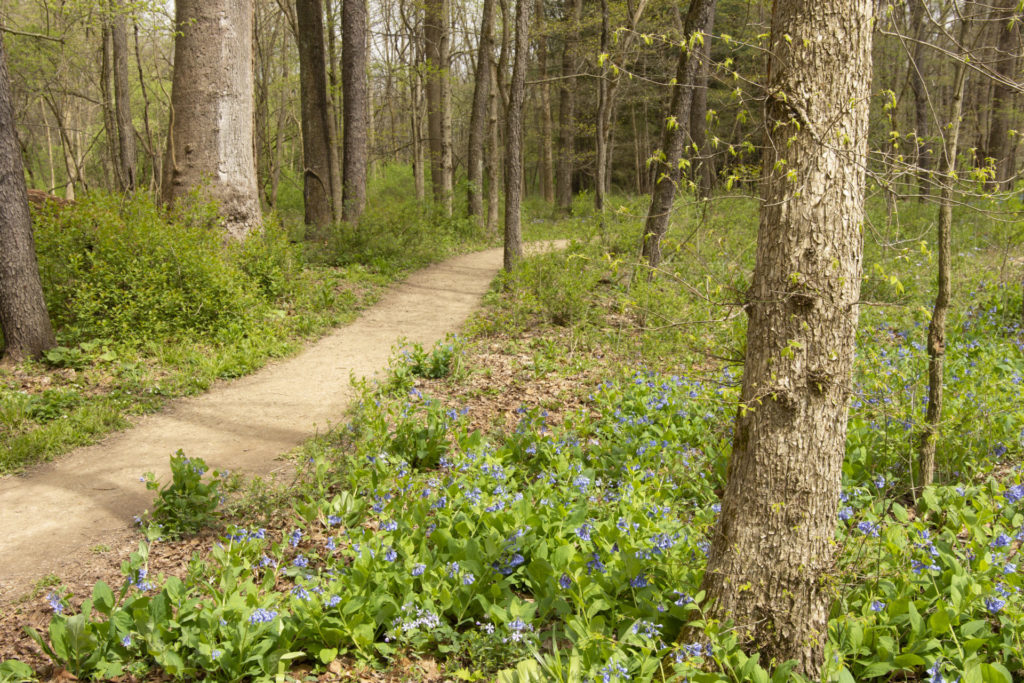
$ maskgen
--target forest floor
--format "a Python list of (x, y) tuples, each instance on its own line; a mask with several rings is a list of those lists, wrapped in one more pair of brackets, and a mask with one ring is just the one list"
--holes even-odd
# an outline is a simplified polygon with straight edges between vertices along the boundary
[[(187, 456), (203, 458), (211, 469), (272, 477), (289, 475), (292, 465), (279, 456), (343, 419), (349, 402), (357, 393), (351, 380), (371, 377), (385, 369), (396, 345), (403, 343), (432, 345), (460, 327), (477, 307), (501, 264), (500, 248), (460, 256), (417, 272), (395, 287), (351, 324), (337, 329), (300, 353), (239, 380), (221, 383), (202, 396), (174, 401), (158, 413), (136, 419), (133, 427), (20, 475), (0, 479), (0, 557), (4, 557), (0, 577), (0, 622), (55, 583), (91, 585), (102, 575), (113, 570), (141, 538), (133, 520), (151, 505), (153, 496), (140, 479), (148, 471), (164, 482), (169, 476), (168, 456), (181, 448)], [(155, 564), (187, 564), (190, 551), (181, 549)], [(7, 637), (6, 627), (0, 627), (0, 642)]]

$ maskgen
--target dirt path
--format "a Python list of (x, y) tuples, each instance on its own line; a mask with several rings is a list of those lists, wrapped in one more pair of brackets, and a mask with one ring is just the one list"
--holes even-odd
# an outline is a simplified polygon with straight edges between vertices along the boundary
[(96, 445), (77, 449), (57, 462), (38, 467), (26, 474), (0, 479), (0, 598), (11, 598), (28, 590), (39, 578), (53, 572), (60, 575), (85, 562), (97, 545), (123, 544), (129, 538), (132, 519), (151, 505), (152, 495), (139, 480), (142, 473), (152, 471), (164, 482), (169, 475), (168, 456), (180, 448), (188, 455), (203, 458), (211, 468), (262, 474), (285, 467), (275, 458), (341, 419), (354, 393), (350, 377), (368, 377), (385, 368), (393, 346), (402, 338), (429, 346), (460, 327), (475, 308), (501, 265), (502, 251), (495, 249), (457, 257), (416, 273), (387, 292), (380, 302), (351, 324), (338, 329), (294, 357), (269, 365), (253, 375), (228, 383), (220, 383), (202, 396), (174, 401), (158, 414), (138, 418), (130, 429), (109, 436)]

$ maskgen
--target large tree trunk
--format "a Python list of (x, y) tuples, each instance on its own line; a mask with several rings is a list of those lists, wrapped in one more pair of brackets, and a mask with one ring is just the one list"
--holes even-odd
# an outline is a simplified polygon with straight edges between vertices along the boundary
[(303, 152), (303, 192), (306, 224), (315, 227), (314, 233), (319, 233), (339, 217), (340, 195), (340, 179), (332, 113), (328, 105), (327, 78), (323, 8), (321, 0), (295, 0), (300, 73), (300, 94)]
[(257, 185), (254, 148), (254, 83), (252, 59), (253, 10), (252, 0), (177, 0), (174, 69), (171, 102), (171, 116), (162, 190), (163, 201), (171, 204), (201, 188), (217, 201), (229, 237), (241, 238), (262, 224)]
[(472, 217), (482, 217), (484, 209), (483, 204), (484, 147), (487, 134), (488, 110), (491, 76), (491, 66), (493, 47), (493, 30), (494, 0), (484, 0), (482, 11), (480, 35), (477, 55), (467, 155), (468, 186), (467, 191), (467, 214)]
[(669, 115), (665, 120), (661, 149), (655, 156), (656, 160), (655, 167), (656, 178), (642, 239), (642, 254), (652, 269), (661, 263), (661, 241), (667, 229), (679, 177), (679, 165), (684, 148), (690, 138), (689, 129), (694, 91), (693, 85), (698, 82), (702, 70), (703, 42), (710, 38), (702, 33), (704, 27), (708, 26), (715, 11), (716, 0), (691, 0), (684, 27), (683, 40), (678, 61)]
[[(944, 141), (942, 153), (943, 175), (940, 193), (937, 231), (938, 255), (937, 292), (929, 325), (927, 349), (929, 358), (928, 374), (929, 378), (928, 402), (924, 427), (919, 446), (919, 484), (921, 488), (931, 485), (934, 479), (936, 450), (943, 405), (944, 371), (944, 360), (946, 343), (946, 323), (951, 294), (951, 238), (953, 191), (961, 125), (962, 105), (968, 55), (960, 54), (954, 77), (954, 90), (950, 107), (947, 137)], [(964, 45), (968, 22), (962, 19), (959, 44)]]
[(523, 181), (522, 150), (522, 125), (527, 55), (529, 49), (528, 36), (532, 0), (517, 0), (515, 14), (515, 40), (513, 66), (509, 91), (509, 100), (506, 118), (505, 199), (504, 268), (510, 271), (522, 257), (521, 219), (520, 210)]
[(575, 117), (576, 61), (575, 52), (579, 31), (579, 25), (583, 0), (565, 0), (565, 33), (559, 97), (558, 155), (556, 173), (556, 204), (561, 211), (568, 213), (572, 207), (572, 177), (574, 168), (575, 146)]
[(1015, 111), (1014, 102), (1016, 90), (1014, 83), (1018, 69), (1020, 45), (1019, 19), (1014, 21), (1014, 13), (1018, 3), (1014, 0), (1002, 0), (993, 11), (997, 25), (998, 34), (996, 60), (994, 67), (997, 77), (992, 84), (991, 123), (986, 149), (989, 155), (993, 156), (996, 163), (994, 180), (991, 187), (1006, 190), (1011, 189), (1012, 179), (1016, 172), (1013, 156), (1012, 118)]
[(830, 596), (823, 575), (831, 569), (845, 439), (862, 267), (862, 234), (871, 66), (872, 0), (776, 0), (772, 17), (761, 210), (755, 270), (746, 305), (749, 318), (743, 384), (726, 487), (703, 582), (710, 619), (732, 620), (746, 651), (760, 652), (763, 663), (796, 659), (803, 674), (816, 679), (822, 663)]
[(367, 80), (366, 45), (367, 18), (365, 0), (343, 0), (342, 15), (342, 75), (344, 118), (344, 194), (343, 217), (346, 221), (357, 223), (365, 207), (366, 201), (367, 157), (369, 129), (369, 96)]
[(117, 132), (119, 177), (124, 191), (133, 192), (137, 186), (137, 146), (131, 106), (131, 95), (128, 72), (128, 51), (125, 9), (123, 0), (112, 0), (111, 8), (114, 15), (110, 25), (114, 94), (116, 105), (116, 128)]
[(0, 326), (4, 339), (4, 357), (16, 360), (37, 356), (55, 345), (54, 335), (45, 305), (36, 257), (20, 146), (16, 136), (12, 99), (5, 47), (0, 39)]
[(426, 52), (426, 67), (429, 144), (432, 187), (435, 201), (443, 205), (450, 216), (452, 205), (452, 155), (450, 141), (450, 88), (448, 78), (449, 35), (448, 26), (448, 0), (426, 0), (424, 7), (424, 37)]

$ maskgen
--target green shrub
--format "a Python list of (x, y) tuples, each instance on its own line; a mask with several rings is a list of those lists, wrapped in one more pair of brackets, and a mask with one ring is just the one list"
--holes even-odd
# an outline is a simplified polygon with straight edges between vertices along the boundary
[[(35, 217), (35, 234), (47, 306), (63, 341), (75, 342), (90, 339), (142, 340), (207, 336), (230, 323), (249, 321), (262, 306), (247, 272), (231, 262), (219, 231), (194, 224), (203, 221), (201, 210), (193, 208), (186, 220), (172, 220), (142, 194), (126, 200), (96, 192), (66, 210), (46, 210)], [(252, 255), (260, 249), (251, 246), (244, 261), (251, 266), (261, 260)]]

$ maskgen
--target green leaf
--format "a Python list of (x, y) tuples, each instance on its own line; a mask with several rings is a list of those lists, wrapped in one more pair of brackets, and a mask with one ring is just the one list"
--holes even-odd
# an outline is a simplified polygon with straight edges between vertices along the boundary
[(321, 663), (326, 664), (330, 663), (337, 657), (338, 651), (336, 648), (321, 648), (318, 654), (318, 657)]
[(1013, 679), (1011, 673), (1002, 664), (996, 663), (984, 663), (980, 665), (981, 678), (986, 683), (1013, 683)]
[(772, 675), (771, 680), (772, 683), (788, 683), (792, 671), (798, 664), (797, 660), (788, 660), (775, 669)]
[(93, 601), (95, 609), (102, 614), (109, 616), (113, 608), (115, 599), (112, 591), (105, 582), (99, 580), (94, 587), (93, 592)]
[(939, 636), (947, 633), (951, 624), (949, 612), (945, 608), (940, 608), (928, 618), (928, 623), (933, 635)]
[(923, 620), (921, 616), (913, 602), (908, 602), (908, 615), (914, 634), (920, 635), (923, 630)]
[(861, 674), (861, 678), (874, 678), (883, 676), (888, 674), (894, 670), (893, 666), (888, 662), (874, 662), (865, 668)]

